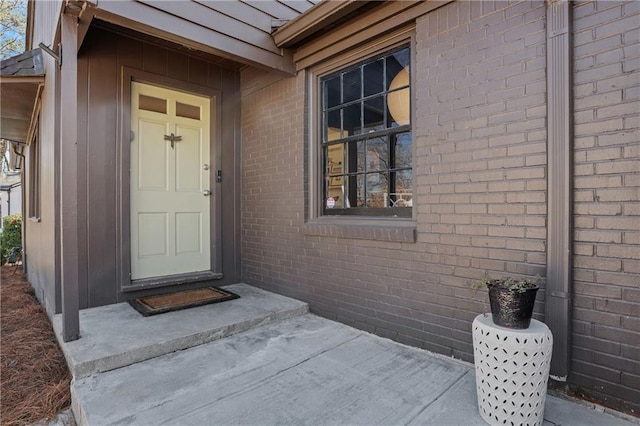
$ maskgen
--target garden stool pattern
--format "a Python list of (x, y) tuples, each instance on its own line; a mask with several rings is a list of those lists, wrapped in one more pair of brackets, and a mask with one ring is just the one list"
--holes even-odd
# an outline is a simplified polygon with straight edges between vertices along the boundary
[(533, 319), (528, 329), (510, 329), (494, 325), (490, 314), (480, 314), (473, 322), (473, 342), (478, 406), (481, 417), (490, 425), (519, 425), (526, 426), (541, 425), (543, 421), (546, 392), (551, 360), (553, 339), (551, 332), (546, 325)]

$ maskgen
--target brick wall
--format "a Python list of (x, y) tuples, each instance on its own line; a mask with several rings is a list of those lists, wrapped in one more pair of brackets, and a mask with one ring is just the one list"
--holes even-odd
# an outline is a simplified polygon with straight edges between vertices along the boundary
[(542, 2), (523, 2), (500, 8), (493, 2), (456, 2), (417, 20), (417, 98), (415, 135), (418, 151), (415, 161), (417, 176), (419, 241), (425, 243), (427, 268), (438, 275), (439, 283), (454, 291), (454, 297), (465, 300), (471, 297), (465, 286), (466, 280), (480, 278), (487, 272), (493, 276), (509, 274), (545, 275), (546, 162), (545, 51), (545, 8)]
[(540, 2), (507, 3), (461, 2), (445, 6), (418, 20), (416, 28), (417, 119), (414, 125), (417, 224), (417, 243), (392, 242), (318, 235), (304, 231), (304, 196), (303, 75), (269, 84), (262, 90), (248, 77), (242, 87), (251, 88), (243, 98), (243, 224), (242, 244), (244, 281), (308, 301), (315, 312), (395, 340), (472, 361), (471, 322), (477, 314), (488, 310), (486, 292), (471, 289), (470, 280), (489, 274), (544, 274), (546, 200), (544, 3)]
[[(309, 302), (316, 313), (401, 342), (472, 361), (471, 322), (477, 314), (488, 310), (486, 293), (470, 289), (469, 282), (486, 274), (544, 275), (546, 266), (546, 101), (545, 2), (458, 2), (449, 4), (416, 20), (415, 73), (416, 120), (414, 126), (417, 242), (363, 240), (359, 230), (335, 232), (311, 231), (305, 223), (305, 192), (304, 75), (278, 81), (265, 80), (262, 89), (256, 72), (243, 71), (243, 98), (242, 265), (244, 281)], [(640, 297), (638, 174), (639, 134), (638, 101), (639, 95), (638, 2), (575, 3), (576, 42), (575, 87), (575, 205), (573, 361), (570, 381), (599, 397), (637, 409), (640, 364), (638, 304)], [(544, 290), (539, 292), (536, 316), (543, 320)]]
[(573, 362), (571, 368), (570, 382), (616, 406), (640, 411), (640, 169), (640, 2), (604, 2), (578, 2), (574, 4), (574, 55), (575, 133), (574, 156), (574, 255)]

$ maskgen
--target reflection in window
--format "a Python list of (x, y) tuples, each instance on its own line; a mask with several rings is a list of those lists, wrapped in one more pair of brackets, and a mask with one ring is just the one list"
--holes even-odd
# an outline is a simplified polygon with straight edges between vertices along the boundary
[(410, 48), (403, 47), (342, 70), (321, 79), (322, 143), (323, 178), (322, 206), (325, 215), (345, 214), (403, 216), (411, 216), (413, 179), (412, 172), (413, 148), (412, 143), (410, 103)]

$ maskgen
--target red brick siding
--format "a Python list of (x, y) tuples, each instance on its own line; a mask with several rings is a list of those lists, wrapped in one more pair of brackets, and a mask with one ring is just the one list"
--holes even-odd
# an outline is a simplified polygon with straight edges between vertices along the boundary
[(640, 242), (640, 160), (640, 21), (640, 2), (605, 2), (579, 2), (574, 4), (574, 99), (575, 116), (574, 169), (574, 292), (571, 382), (617, 406), (640, 411)]

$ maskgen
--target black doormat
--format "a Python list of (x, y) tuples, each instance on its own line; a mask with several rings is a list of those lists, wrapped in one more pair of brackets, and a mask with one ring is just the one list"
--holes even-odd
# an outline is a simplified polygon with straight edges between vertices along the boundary
[(215, 287), (207, 287), (205, 288), (182, 291), (168, 294), (143, 297), (135, 299), (129, 301), (129, 304), (144, 316), (149, 316), (183, 309), (236, 299), (241, 297), (234, 293)]

